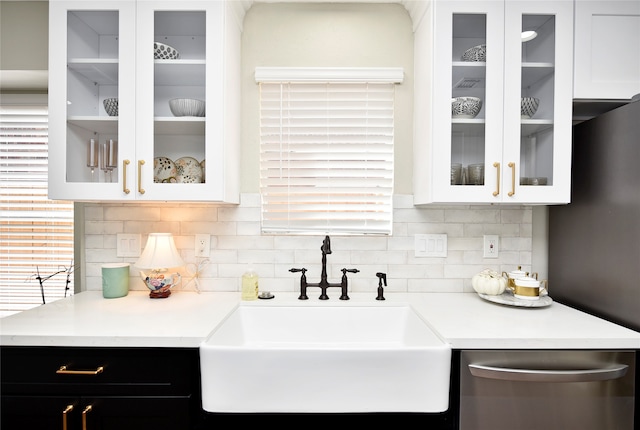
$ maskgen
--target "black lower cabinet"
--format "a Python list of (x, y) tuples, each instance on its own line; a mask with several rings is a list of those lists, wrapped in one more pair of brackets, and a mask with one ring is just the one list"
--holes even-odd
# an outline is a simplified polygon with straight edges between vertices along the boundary
[(200, 421), (201, 411), (198, 349), (130, 348), (2, 347), (0, 351), (1, 391), (0, 427), (4, 430), (20, 429), (145, 430), (170, 430), (193, 429)]

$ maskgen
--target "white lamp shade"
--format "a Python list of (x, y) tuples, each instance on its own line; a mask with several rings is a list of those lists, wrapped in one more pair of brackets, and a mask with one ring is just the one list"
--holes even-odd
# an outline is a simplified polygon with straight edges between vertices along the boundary
[(145, 247), (135, 266), (142, 269), (163, 269), (180, 266), (185, 264), (176, 247), (171, 233), (150, 233)]

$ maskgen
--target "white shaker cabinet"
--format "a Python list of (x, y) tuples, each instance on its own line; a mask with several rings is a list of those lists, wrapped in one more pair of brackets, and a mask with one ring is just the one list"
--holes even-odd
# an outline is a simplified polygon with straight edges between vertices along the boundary
[[(99, 200), (202, 201), (239, 203), (239, 150), (240, 50), (241, 28), (230, 2), (186, 1), (106, 0), (95, 2), (50, 0), (49, 118), (49, 198), (71, 200)], [(205, 102), (205, 111), (185, 115), (172, 112), (168, 102), (173, 99), (191, 99)], [(154, 53), (157, 42), (169, 46), (179, 53), (178, 58), (159, 58)], [(118, 98), (118, 115), (109, 116), (102, 100)], [(111, 152), (102, 157), (106, 142), (111, 144)]]
[[(414, 204), (445, 203), (485, 203), (552, 204), (567, 203), (570, 198), (572, 87), (572, 64), (573, 4), (571, 0), (526, 2), (514, 1), (459, 1), (435, 0), (415, 30), (414, 61), (415, 95), (414, 116)], [(481, 99), (482, 105), (478, 115), (462, 115), (452, 112), (452, 100), (458, 97), (473, 97)], [(521, 98), (536, 98), (540, 104), (530, 117), (521, 116)], [(524, 42), (520, 35), (527, 30), (537, 30), (537, 38)]]
[(609, 1), (575, 0), (575, 33), (574, 82), (573, 98), (578, 99), (595, 100), (599, 99), (610, 100), (628, 100), (640, 92), (640, 0)]

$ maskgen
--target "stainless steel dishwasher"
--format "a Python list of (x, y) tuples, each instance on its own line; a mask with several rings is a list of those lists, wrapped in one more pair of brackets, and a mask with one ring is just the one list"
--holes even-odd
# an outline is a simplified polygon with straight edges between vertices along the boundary
[(460, 369), (460, 430), (467, 430), (545, 430), (566, 429), (597, 430), (634, 430), (635, 351), (519, 350), (504, 351), (498, 350), (466, 350), (461, 352)]

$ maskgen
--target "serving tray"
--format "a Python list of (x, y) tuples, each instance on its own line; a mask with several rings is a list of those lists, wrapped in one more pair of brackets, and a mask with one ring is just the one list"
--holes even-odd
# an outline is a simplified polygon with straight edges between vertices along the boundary
[(537, 308), (550, 306), (554, 300), (547, 294), (541, 295), (538, 300), (531, 300), (516, 298), (511, 290), (507, 289), (501, 295), (490, 295), (482, 293), (478, 293), (479, 296), (485, 300), (496, 303), (510, 306), (519, 307)]

